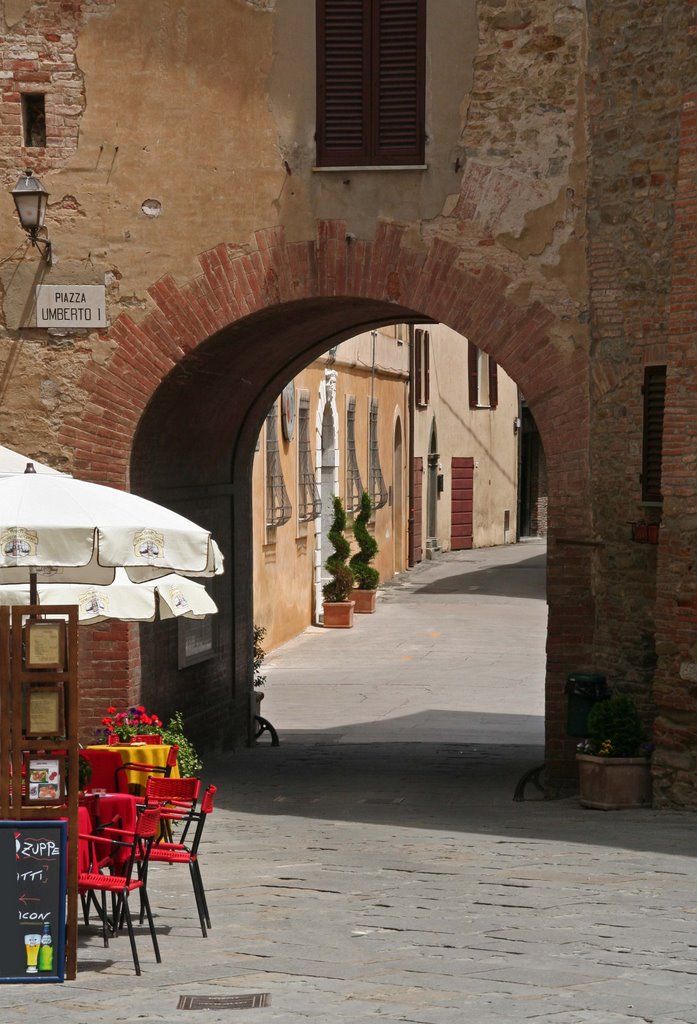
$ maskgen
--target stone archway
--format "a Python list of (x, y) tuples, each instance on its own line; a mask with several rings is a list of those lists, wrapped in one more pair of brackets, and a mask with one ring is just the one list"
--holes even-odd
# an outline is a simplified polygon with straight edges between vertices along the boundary
[[(547, 697), (547, 762), (552, 771), (568, 766), (571, 748), (565, 736), (562, 688), (567, 671), (589, 662), (593, 635), (590, 552), (591, 535), (587, 461), (588, 407), (587, 353), (583, 348), (558, 345), (550, 335), (555, 317), (539, 303), (519, 304), (507, 297), (508, 278), (485, 264), (476, 272), (458, 267), (456, 247), (436, 239), (425, 252), (410, 249), (398, 224), (379, 224), (374, 241), (354, 239), (337, 220), (320, 224), (317, 240), (288, 243), (280, 229), (256, 232), (255, 246), (247, 250), (221, 245), (200, 255), (201, 275), (181, 286), (168, 276), (149, 288), (154, 308), (139, 322), (121, 315), (107, 335), (115, 351), (104, 365), (93, 364), (80, 382), (88, 397), (82, 416), (63, 425), (61, 440), (75, 449), (75, 468), (82, 476), (147, 494), (211, 525), (227, 554), (228, 572), (217, 596), (221, 605), (222, 659), (207, 672), (206, 685), (223, 734), (242, 740), (239, 723), (246, 717), (246, 688), (251, 677), (250, 481), (252, 456), (259, 427), (269, 406), (288, 380), (317, 354), (346, 337), (385, 323), (442, 321), (494, 357), (522, 388), (536, 419), (548, 459), (550, 497), (549, 618)], [(127, 689), (137, 675), (139, 654), (133, 626), (112, 630), (112, 684)], [(93, 657), (100, 640), (87, 641)]]

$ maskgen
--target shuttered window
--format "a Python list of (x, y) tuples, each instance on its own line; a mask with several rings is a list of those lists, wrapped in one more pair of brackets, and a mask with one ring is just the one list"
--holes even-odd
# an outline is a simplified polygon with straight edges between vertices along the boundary
[(417, 328), (414, 339), (414, 386), (415, 402), (417, 406), (424, 407), (429, 404), (430, 396), (430, 341), (429, 332)]
[(317, 162), (319, 166), (394, 165), (423, 164), (424, 147), (426, 0), (317, 0)]
[(497, 363), (488, 355), (470, 342), (468, 342), (468, 381), (469, 403), (470, 408), (488, 408), (495, 409), (498, 404), (498, 382)]
[(644, 385), (643, 389), (644, 405), (642, 486), (642, 501), (662, 502), (661, 482), (662, 468), (663, 431), (666, 382), (666, 366), (646, 366), (644, 373)]

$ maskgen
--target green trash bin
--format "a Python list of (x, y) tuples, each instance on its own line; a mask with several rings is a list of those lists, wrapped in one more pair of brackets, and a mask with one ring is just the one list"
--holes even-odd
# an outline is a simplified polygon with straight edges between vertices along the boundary
[(568, 699), (567, 718), (567, 734), (572, 737), (583, 738), (588, 737), (588, 715), (595, 704), (610, 697), (612, 691), (608, 688), (605, 674), (585, 672), (574, 672), (567, 677), (566, 694)]

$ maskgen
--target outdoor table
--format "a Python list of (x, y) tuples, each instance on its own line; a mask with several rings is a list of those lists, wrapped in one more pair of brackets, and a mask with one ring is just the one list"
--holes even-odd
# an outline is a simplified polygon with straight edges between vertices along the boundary
[[(137, 816), (137, 803), (140, 797), (125, 793), (87, 793), (81, 799), (79, 813), (86, 813), (88, 817), (87, 829), (82, 827), (84, 818), (79, 821), (79, 830), (81, 834), (90, 833), (101, 834), (101, 830), (110, 826), (129, 832), (134, 832)], [(108, 856), (115, 872), (120, 873), (119, 866), (128, 859), (128, 851), (117, 847)]]
[[(172, 745), (165, 744), (114, 744), (107, 747), (103, 745), (89, 745), (87, 749), (109, 750), (119, 753), (123, 763), (133, 762), (150, 765), (154, 767), (165, 768), (167, 763), (167, 758)], [(134, 771), (127, 772), (129, 786), (138, 787), (141, 796), (145, 791), (144, 772)], [(178, 765), (174, 765), (169, 776), (175, 779), (179, 777)]]

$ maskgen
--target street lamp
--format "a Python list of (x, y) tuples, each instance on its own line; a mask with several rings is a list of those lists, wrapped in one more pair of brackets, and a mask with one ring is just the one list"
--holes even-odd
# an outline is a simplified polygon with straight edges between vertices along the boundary
[(48, 239), (39, 238), (38, 234), (43, 225), (49, 194), (31, 170), (27, 170), (20, 178), (11, 193), (14, 200), (21, 226), (27, 233), (33, 246), (38, 248), (45, 262), (50, 266), (52, 262), (51, 243)]

